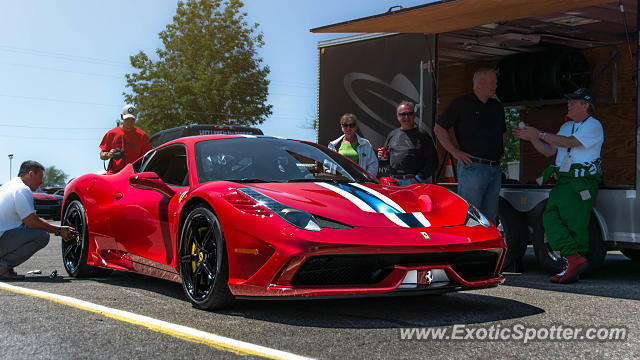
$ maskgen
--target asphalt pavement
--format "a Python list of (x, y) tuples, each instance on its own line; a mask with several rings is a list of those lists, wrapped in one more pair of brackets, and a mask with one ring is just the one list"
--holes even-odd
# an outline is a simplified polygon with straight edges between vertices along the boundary
[[(421, 358), (458, 359), (463, 357), (483, 359), (582, 358), (640, 359), (640, 285), (640, 263), (629, 260), (618, 252), (610, 253), (601, 270), (588, 272), (580, 282), (568, 285), (552, 284), (538, 267), (530, 249), (523, 259), (524, 273), (506, 273), (505, 284), (495, 288), (432, 296), (421, 296), (327, 300), (241, 300), (230, 311), (210, 312), (194, 309), (186, 299), (180, 284), (129, 273), (116, 271), (110, 277), (90, 279), (69, 278), (62, 267), (60, 237), (52, 237), (49, 245), (16, 269), (21, 274), (38, 268), (43, 274), (29, 275), (25, 281), (7, 283), (12, 285), (70, 297), (223, 336), (307, 357), (323, 359), (416, 359)], [(242, 354), (201, 342), (157, 331), (151, 328), (56, 302), (0, 288), (0, 353), (7, 359), (97, 358), (168, 359), (183, 358), (212, 359), (261, 357)], [(592, 327), (594, 336), (612, 334), (620, 328), (627, 332), (624, 340), (587, 340), (583, 335)], [(417, 333), (443, 331), (441, 339), (416, 339)], [(563, 332), (571, 332), (576, 339), (557, 339)], [(54, 269), (62, 276), (51, 280), (49, 275)], [(535, 339), (525, 340), (529, 335), (535, 335)]]

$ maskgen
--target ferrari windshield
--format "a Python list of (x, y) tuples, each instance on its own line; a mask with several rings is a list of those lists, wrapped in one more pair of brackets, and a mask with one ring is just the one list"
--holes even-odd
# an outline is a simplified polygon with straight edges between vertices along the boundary
[(301, 182), (328, 181), (351, 182), (378, 182), (375, 178), (346, 158), (335, 152), (319, 145), (291, 140), (265, 137), (255, 138), (237, 138), (206, 140), (195, 144), (195, 158), (199, 183), (214, 181), (257, 182)]

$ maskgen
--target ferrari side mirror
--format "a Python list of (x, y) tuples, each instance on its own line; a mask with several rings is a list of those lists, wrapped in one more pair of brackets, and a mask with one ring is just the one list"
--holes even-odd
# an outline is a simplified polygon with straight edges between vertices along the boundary
[(392, 178), (388, 177), (381, 177), (380, 180), (380, 182), (384, 185), (398, 186), (398, 181)]
[(144, 172), (142, 173), (134, 174), (129, 177), (129, 184), (134, 187), (143, 190), (154, 190), (167, 197), (171, 198), (175, 195), (175, 191), (174, 191), (167, 185), (164, 182), (156, 173), (152, 172)]

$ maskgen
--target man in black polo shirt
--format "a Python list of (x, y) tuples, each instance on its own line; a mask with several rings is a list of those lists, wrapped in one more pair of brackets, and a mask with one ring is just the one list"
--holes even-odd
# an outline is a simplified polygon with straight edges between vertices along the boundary
[[(388, 150), (391, 177), (397, 180), (399, 185), (405, 185), (413, 183), (429, 182), (438, 162), (436, 149), (433, 140), (429, 134), (419, 130), (415, 123), (415, 106), (412, 102), (404, 101), (398, 105), (396, 115), (401, 127), (393, 130), (387, 136), (384, 147)], [(378, 156), (379, 160), (383, 155), (379, 149)]]
[[(453, 100), (436, 122), (434, 131), (439, 141), (448, 152), (458, 160), (458, 194), (475, 206), (490, 220), (495, 224), (498, 210), (498, 198), (501, 185), (501, 176), (500, 161), (503, 154), (506, 137), (506, 126), (503, 105), (493, 97), (497, 86), (497, 75), (495, 70), (486, 68), (477, 70), (473, 79), (473, 92)], [(459, 148), (454, 145), (448, 131), (453, 126)]]

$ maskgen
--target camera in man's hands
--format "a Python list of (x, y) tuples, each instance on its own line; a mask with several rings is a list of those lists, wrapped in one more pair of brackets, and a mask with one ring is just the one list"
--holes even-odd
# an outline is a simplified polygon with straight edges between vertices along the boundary
[(125, 156), (125, 151), (124, 149), (116, 148), (112, 156), (112, 157), (114, 160), (118, 160), (124, 158)]

